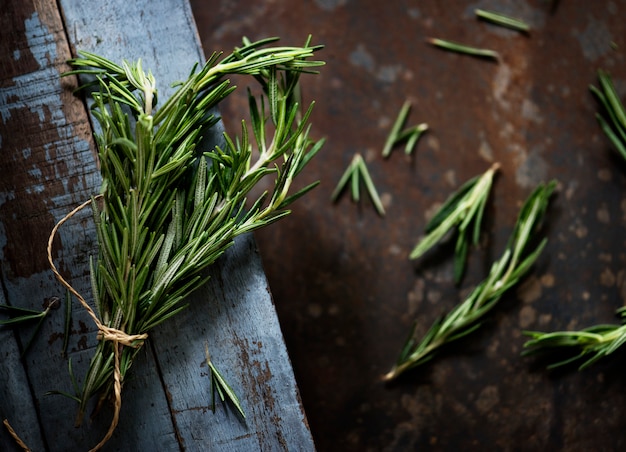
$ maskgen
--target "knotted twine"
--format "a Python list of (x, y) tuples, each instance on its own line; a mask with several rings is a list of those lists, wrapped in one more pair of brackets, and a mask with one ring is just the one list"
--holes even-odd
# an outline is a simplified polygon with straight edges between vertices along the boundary
[(48, 262), (54, 274), (61, 284), (67, 288), (79, 301), (86, 310), (93, 320), (98, 329), (98, 340), (109, 341), (113, 342), (114, 358), (114, 384), (113, 386), (115, 399), (114, 402), (114, 412), (112, 421), (108, 431), (104, 437), (90, 452), (97, 451), (111, 438), (118, 424), (121, 407), (121, 376), (119, 355), (120, 353), (120, 346), (139, 348), (148, 337), (146, 333), (134, 335), (130, 335), (123, 331), (102, 324), (102, 323), (93, 310), (77, 290), (72, 287), (61, 275), (54, 264), (52, 257), (52, 249), (54, 238), (59, 228), (76, 214), (97, 199), (102, 198), (102, 194), (82, 203), (58, 222), (52, 230), (48, 240), (47, 251)]

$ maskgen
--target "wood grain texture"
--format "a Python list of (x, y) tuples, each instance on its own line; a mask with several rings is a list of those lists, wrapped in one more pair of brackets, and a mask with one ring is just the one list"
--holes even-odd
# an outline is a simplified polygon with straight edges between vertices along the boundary
[[(168, 0), (152, 3), (105, 0), (86, 2), (63, 0), (58, 3), (50, 0), (8, 1), (14, 14), (2, 15), (0, 49), (2, 64), (0, 81), (0, 239), (1, 302), (37, 309), (52, 297), (64, 298), (64, 292), (49, 270), (45, 258), (45, 244), (50, 230), (68, 211), (97, 191), (100, 183), (88, 115), (81, 100), (70, 94), (76, 80), (58, 77), (67, 68), (64, 62), (78, 49), (99, 53), (116, 61), (139, 58), (156, 76), (162, 100), (171, 93), (170, 83), (186, 78), (193, 64), (204, 60), (188, 2), (181, 0)], [(136, 361), (124, 388), (120, 425), (104, 450), (310, 450), (314, 449), (264, 273), (251, 236), (245, 236), (211, 270), (210, 283), (190, 298), (190, 308), (154, 332)], [(96, 341), (93, 325), (81, 308), (75, 303), (67, 358), (62, 355), (64, 308), (51, 312), (24, 360), (19, 357), (32, 328), (15, 330), (0, 327), (0, 412), (34, 450), (84, 450), (96, 444), (108, 428), (111, 413), (107, 408), (75, 429), (76, 404), (64, 397), (44, 395), (51, 390), (73, 392), (66, 365), (68, 356), (79, 381), (84, 374)], [(64, 225), (57, 238), (53, 256), (61, 271), (82, 294), (89, 294), (87, 257), (97, 249), (88, 210)], [(204, 357), (204, 342), (209, 343), (213, 360), (240, 396), (248, 417), (242, 421), (230, 407), (218, 404), (215, 415), (210, 412), (209, 380)], [(16, 447), (4, 430), (0, 430), (0, 450), (12, 450)], [(221, 134), (221, 124), (209, 141), (215, 142)]]

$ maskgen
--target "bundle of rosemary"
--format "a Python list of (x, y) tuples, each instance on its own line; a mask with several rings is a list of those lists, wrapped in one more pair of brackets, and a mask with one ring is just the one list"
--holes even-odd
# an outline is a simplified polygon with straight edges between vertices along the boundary
[[(153, 328), (185, 308), (186, 296), (207, 281), (203, 270), (218, 259), (233, 243), (235, 237), (267, 225), (289, 214), (288, 205), (314, 187), (316, 182), (292, 194), (291, 187), (294, 180), (324, 143), (309, 138), (311, 105), (302, 113), (295, 97), (299, 76), (324, 63), (309, 59), (321, 46), (311, 46), (310, 36), (302, 47), (270, 47), (275, 38), (254, 42), (246, 40), (227, 57), (215, 52), (200, 69), (194, 67), (189, 76), (157, 110), (157, 83), (152, 75), (143, 71), (141, 62), (117, 64), (103, 57), (84, 52), (70, 62), (74, 70), (68, 73), (91, 77), (92, 81), (82, 87), (92, 86), (92, 112), (102, 130), (96, 137), (102, 181), (101, 193), (69, 214), (52, 231), (48, 249), (50, 263), (57, 277), (81, 302), (91, 315), (99, 330), (99, 341), (81, 388), (71, 374), (75, 390), (71, 396), (79, 403), (77, 425), (81, 423), (88, 400), (100, 392), (100, 403), (112, 396), (115, 402), (114, 417), (109, 431), (97, 448), (109, 439), (117, 423), (121, 401), (121, 386), (135, 356)], [(91, 261), (91, 278), (95, 310), (61, 277), (51, 259), (51, 245), (57, 229), (77, 211), (89, 205), (93, 208), (99, 248), (97, 259)], [(201, 139), (219, 120), (214, 107), (234, 90), (227, 77), (236, 74), (250, 75), (260, 83), (264, 94), (259, 96), (248, 94), (253, 138), (249, 136), (247, 125), (242, 120), (241, 135), (235, 139), (225, 134), (225, 145), (203, 153), (199, 146)], [(274, 187), (249, 203), (248, 194), (265, 175), (275, 179)]]

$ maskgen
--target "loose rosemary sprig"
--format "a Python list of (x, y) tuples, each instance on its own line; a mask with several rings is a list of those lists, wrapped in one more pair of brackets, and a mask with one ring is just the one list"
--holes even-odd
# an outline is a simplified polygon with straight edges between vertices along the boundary
[(481, 9), (476, 9), (475, 12), (476, 16), (494, 24), (499, 25), (510, 28), (517, 31), (525, 32), (529, 32), (530, 26), (523, 21), (519, 19), (497, 12), (493, 11), (489, 11)]
[[(99, 247), (98, 259), (91, 263), (92, 290), (98, 318), (103, 325), (130, 335), (143, 335), (184, 308), (187, 295), (207, 281), (202, 272), (230, 247), (237, 236), (267, 225), (289, 214), (287, 206), (318, 184), (311, 184), (294, 193), (290, 190), (294, 180), (324, 143), (309, 139), (311, 104), (303, 115), (294, 95), (300, 75), (324, 63), (308, 59), (322, 47), (310, 45), (310, 37), (301, 48), (269, 46), (276, 38), (254, 42), (246, 40), (227, 57), (215, 52), (199, 70), (195, 68), (172, 96), (156, 109), (157, 91), (155, 78), (142, 70), (141, 62), (116, 64), (103, 57), (85, 52), (70, 62), (75, 69), (70, 73), (94, 77), (93, 114), (102, 128), (96, 138), (102, 176), (101, 199), (92, 199)], [(218, 120), (214, 107), (234, 90), (227, 77), (234, 74), (252, 76), (262, 85), (265, 95), (258, 98), (249, 93), (252, 138), (243, 120), (240, 137), (233, 139), (225, 133), (225, 145), (204, 153), (198, 148), (201, 138)], [(81, 422), (88, 400), (100, 392), (102, 401), (112, 393), (117, 357), (112, 340), (99, 340), (81, 389), (75, 396), (80, 401), (77, 425)], [(123, 380), (143, 342), (136, 339), (131, 345), (119, 346), (119, 373)], [(248, 203), (249, 192), (266, 175), (274, 178), (274, 188)], [(254, 159), (251, 138), (260, 154)]]
[(597, 113), (596, 117), (602, 129), (624, 159), (626, 159), (626, 110), (616, 91), (609, 73), (599, 70), (598, 75), (600, 89), (593, 86), (589, 86), (591, 91), (601, 104), (604, 110), (602, 113)]
[(614, 352), (626, 342), (626, 324), (617, 325), (608, 324), (606, 325), (597, 325), (578, 331), (563, 331), (551, 332), (523, 331), (531, 339), (524, 344), (523, 356), (535, 355), (541, 353), (560, 351), (570, 351), (574, 353), (571, 357), (556, 362), (547, 366), (550, 369), (570, 364), (576, 362), (583, 362), (578, 366), (579, 370), (585, 369), (602, 358)]
[(480, 57), (493, 59), (499, 62), (500, 60), (500, 56), (498, 52), (493, 50), (475, 47), (466, 45), (452, 41), (435, 38), (429, 38), (427, 42), (437, 47), (459, 53)]
[(384, 208), (372, 179), (370, 175), (364, 160), (360, 153), (356, 153), (351, 162), (343, 174), (338, 183), (331, 196), (331, 201), (336, 202), (346, 186), (350, 181), (351, 195), (354, 202), (359, 202), (360, 198), (360, 184), (362, 179), (371, 200), (380, 216), (384, 216), (385, 212)]
[[(454, 281), (459, 283), (464, 273), (470, 241), (476, 246), (479, 242), (481, 226), (484, 211), (491, 188), (494, 176), (500, 166), (496, 163), (483, 174), (471, 179), (461, 186), (459, 190), (450, 196), (425, 227), (426, 234), (415, 247), (410, 254), (409, 259), (416, 259), (420, 257), (441, 240), (455, 226), (457, 230), (457, 236), (455, 248), (454, 271)], [(470, 225), (474, 225), (471, 237), (469, 233)]]
[(205, 352), (206, 362), (209, 368), (211, 383), (211, 400), (212, 398), (211, 407), (212, 411), (215, 412), (215, 394), (217, 393), (221, 401), (224, 403), (227, 397), (230, 402), (244, 419), (246, 416), (240, 401), (236, 394), (212, 362), (208, 348), (208, 343), (205, 343)]
[(383, 148), (382, 154), (385, 159), (391, 154), (393, 147), (399, 143), (406, 141), (405, 150), (405, 155), (410, 155), (422, 134), (428, 129), (428, 125), (426, 123), (422, 123), (416, 126), (410, 127), (403, 130), (411, 105), (410, 101), (406, 101), (403, 105), (389, 133)]
[[(605, 324), (592, 326), (578, 331), (567, 331), (547, 332), (527, 331), (523, 333), (532, 338), (523, 345), (526, 349), (522, 354), (526, 356), (558, 350), (574, 352), (573, 356), (549, 365), (548, 368), (554, 368), (576, 362), (581, 362), (579, 369), (587, 368), (600, 359), (614, 352), (626, 342), (626, 308), (622, 307), (617, 310), (617, 314), (621, 317), (622, 324)], [(590, 85), (590, 89), (603, 107), (603, 112), (595, 114), (601, 128), (619, 152), (622, 157), (626, 159), (626, 110), (614, 87), (611, 77), (607, 72), (600, 70), (598, 74), (600, 88)]]
[(480, 326), (479, 320), (487, 314), (497, 303), (505, 292), (516, 284), (528, 271), (540, 254), (546, 243), (545, 238), (532, 249), (533, 236), (542, 220), (556, 182), (538, 186), (528, 198), (520, 211), (513, 233), (500, 259), (493, 264), (487, 278), (474, 289), (464, 302), (458, 305), (448, 314), (434, 323), (419, 343), (414, 336), (416, 325), (415, 325), (394, 366), (383, 378), (388, 381), (394, 379), (404, 372), (425, 363), (431, 359), (439, 348), (472, 332)]

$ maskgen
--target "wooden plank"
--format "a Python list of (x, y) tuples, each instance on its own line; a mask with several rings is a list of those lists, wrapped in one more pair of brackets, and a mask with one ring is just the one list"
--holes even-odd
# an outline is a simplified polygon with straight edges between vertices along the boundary
[[(171, 0), (150, 3), (100, 0), (88, 2), (61, 0), (65, 30), (54, 0), (11, 1), (15, 13), (2, 28), (2, 60), (8, 62), (1, 73), (0, 179), (0, 254), (3, 289), (8, 303), (39, 309), (46, 298), (64, 295), (45, 263), (45, 240), (54, 223), (99, 188), (88, 117), (80, 101), (70, 94), (68, 82), (59, 80), (70, 47), (93, 51), (115, 60), (141, 58), (157, 77), (162, 98), (168, 95), (170, 82), (185, 78), (193, 63), (204, 59), (187, 1)], [(120, 424), (106, 450), (206, 450), (226, 448), (233, 450), (314, 450), (270, 295), (252, 236), (244, 237), (211, 272), (215, 278), (191, 299), (191, 308), (154, 333), (135, 365), (125, 387)], [(104, 412), (78, 429), (73, 427), (76, 405), (67, 398), (43, 395), (53, 389), (71, 392), (66, 360), (61, 352), (64, 318), (62, 309), (50, 314), (21, 367), (18, 354), (30, 331), (20, 330), (17, 339), (3, 328), (0, 349), (5, 375), (9, 370), (18, 376), (0, 380), (0, 407), (33, 449), (79, 450), (94, 446), (108, 428), (110, 413)], [(89, 294), (87, 256), (96, 250), (88, 211), (61, 228), (54, 255), (62, 271), (82, 293)], [(209, 382), (204, 361), (204, 341), (209, 342), (214, 360), (241, 397), (248, 416), (243, 422), (232, 411), (219, 405), (215, 416), (209, 412)], [(82, 378), (95, 342), (94, 326), (79, 306), (74, 306), (69, 354), (76, 374)], [(15, 447), (4, 431), (0, 437), (0, 451)], [(20, 413), (7, 395), (25, 394)]]
[[(99, 185), (88, 118), (82, 102), (71, 94), (71, 81), (59, 79), (60, 73), (69, 69), (65, 64), (70, 55), (58, 7), (54, 1), (15, 2), (14, 26), (3, 27), (3, 43), (13, 44), (13, 48), (2, 48), (9, 61), (2, 79), (2, 160), (1, 165), (3, 199), (0, 203), (2, 279), (8, 303), (39, 310), (50, 297), (63, 298), (63, 291), (48, 269), (45, 251), (47, 237), (54, 224), (76, 205), (91, 195)], [(107, 429), (108, 421), (104, 414), (98, 422), (88, 423), (81, 429), (73, 428), (76, 406), (67, 398), (45, 396), (48, 390), (72, 391), (65, 360), (61, 353), (64, 319), (59, 310), (51, 314), (22, 362), (29, 378), (21, 380), (28, 383), (37, 412), (18, 413), (7, 407), (6, 415), (27, 443), (37, 447), (36, 438), (43, 436), (43, 443), (51, 450), (79, 450), (95, 445)], [(177, 448), (173, 425), (169, 421), (169, 409), (163, 388), (156, 382), (150, 385), (134, 379), (126, 389), (137, 388), (125, 402), (125, 415), (140, 418), (148, 403), (154, 404), (153, 411), (162, 417), (155, 432), (149, 422), (136, 423), (126, 430), (123, 424), (111, 442), (112, 447), (133, 444), (151, 448), (162, 446)], [(87, 256), (95, 251), (94, 232), (86, 213), (60, 232), (55, 256), (64, 272), (81, 292), (89, 293)], [(91, 322), (79, 307), (75, 307), (73, 331), (69, 347), (69, 356), (78, 375), (83, 375), (96, 340)], [(11, 357), (13, 370), (20, 359), (16, 351), (27, 341), (32, 331), (27, 328), (19, 330), (18, 346), (1, 350)], [(11, 378), (3, 381), (5, 393), (18, 394), (25, 389)]]

